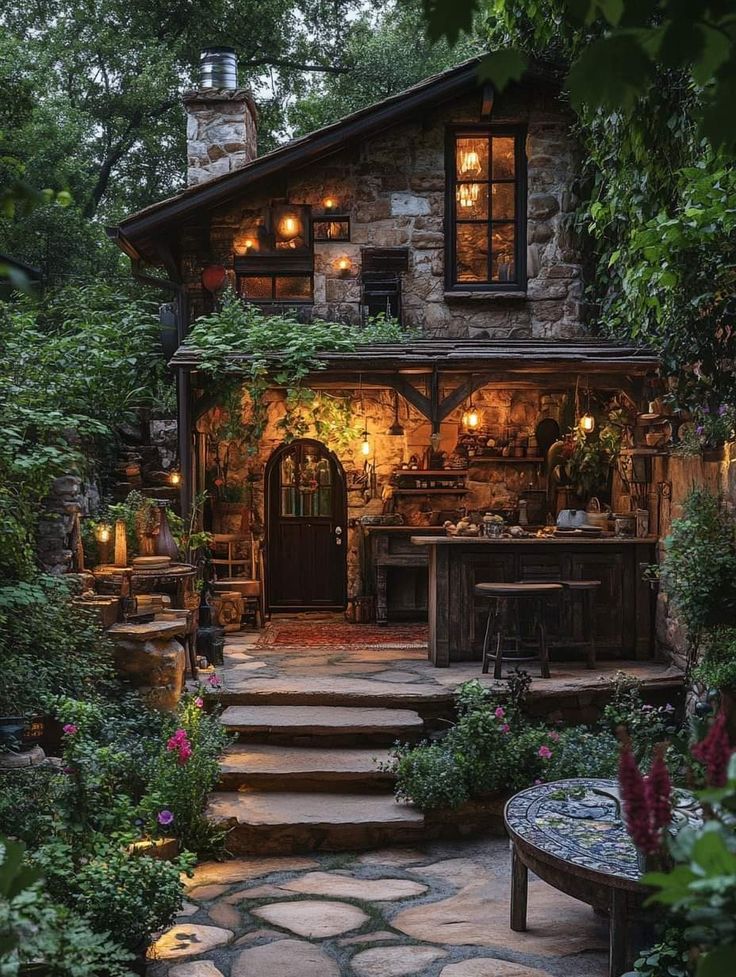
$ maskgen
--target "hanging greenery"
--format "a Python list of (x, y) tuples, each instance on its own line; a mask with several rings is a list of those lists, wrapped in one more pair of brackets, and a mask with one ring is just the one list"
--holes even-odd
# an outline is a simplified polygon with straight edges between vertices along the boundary
[(289, 312), (279, 315), (266, 315), (257, 307), (243, 303), (234, 293), (227, 293), (218, 311), (195, 320), (186, 344), (198, 352), (201, 371), (221, 385), (223, 377), (230, 379), (229, 385), (221, 395), (223, 426), (217, 430), (220, 439), (241, 442), (248, 454), (255, 454), (267, 422), (265, 395), (269, 387), (284, 387), (286, 394), (286, 412), (277, 424), (286, 442), (312, 433), (325, 442), (344, 447), (359, 436), (359, 429), (353, 418), (348, 399), (311, 389), (306, 382), (307, 377), (325, 368), (324, 353), (337, 351), (350, 352), (375, 344), (403, 341), (416, 334), (386, 316), (373, 317), (360, 327), (318, 319), (301, 323)]

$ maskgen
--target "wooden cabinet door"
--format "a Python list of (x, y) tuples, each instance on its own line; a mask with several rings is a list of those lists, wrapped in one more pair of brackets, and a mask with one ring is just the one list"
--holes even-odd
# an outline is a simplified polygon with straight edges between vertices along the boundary
[[(569, 579), (583, 579), (600, 580), (601, 585), (595, 595), (594, 614), (595, 637), (598, 652), (617, 657), (635, 657), (636, 641), (635, 609), (636, 603), (636, 579), (633, 572), (626, 572), (629, 568), (625, 553), (612, 547), (597, 549), (588, 546), (584, 550), (574, 551), (569, 556)], [(575, 607), (572, 623), (576, 633), (580, 633), (579, 607)]]

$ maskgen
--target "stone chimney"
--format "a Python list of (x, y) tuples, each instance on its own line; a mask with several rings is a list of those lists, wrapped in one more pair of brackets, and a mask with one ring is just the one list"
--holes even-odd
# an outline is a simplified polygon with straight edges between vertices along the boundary
[(192, 186), (237, 169), (254, 159), (257, 154), (256, 108), (250, 90), (237, 87), (237, 59), (233, 48), (206, 48), (200, 56), (200, 77), (197, 89), (184, 93), (183, 100), (187, 116), (187, 185)]

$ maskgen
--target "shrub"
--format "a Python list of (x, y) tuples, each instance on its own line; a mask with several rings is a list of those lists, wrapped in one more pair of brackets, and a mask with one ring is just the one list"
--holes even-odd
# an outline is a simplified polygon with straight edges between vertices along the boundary
[(552, 757), (546, 770), (546, 780), (556, 780), (579, 777), (604, 778), (615, 778), (617, 774), (619, 743), (614, 735), (606, 731), (595, 732), (585, 727), (574, 727), (560, 732)]
[(690, 634), (692, 641), (696, 643), (703, 629), (726, 625), (733, 621), (736, 610), (736, 546), (733, 520), (724, 510), (718, 497), (704, 489), (696, 489), (689, 494), (683, 505), (683, 516), (673, 522), (670, 535), (665, 541), (665, 555), (661, 569), (661, 579), (683, 623)]
[(85, 917), (96, 932), (109, 934), (117, 944), (139, 953), (155, 932), (171, 924), (182, 902), (181, 872), (191, 870), (193, 856), (182, 856), (173, 863), (126, 850), (115, 840), (109, 841), (100, 835), (88, 837), (90, 849), (87, 855), (80, 859), (72, 847), (60, 841), (51, 842), (32, 853), (30, 862), (41, 869), (52, 897)]
[(710, 632), (707, 637), (702, 659), (694, 672), (694, 678), (710, 689), (724, 690), (731, 691), (736, 690), (736, 627), (723, 627)]
[(398, 799), (411, 802), (424, 811), (440, 807), (457, 807), (470, 797), (465, 774), (456, 756), (443, 744), (421, 744), (416, 747), (398, 750), (395, 755), (396, 761), (393, 767), (397, 778), (396, 795)]

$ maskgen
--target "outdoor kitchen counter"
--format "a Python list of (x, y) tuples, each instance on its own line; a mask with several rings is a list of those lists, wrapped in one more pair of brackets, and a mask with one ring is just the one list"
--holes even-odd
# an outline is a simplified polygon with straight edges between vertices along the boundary
[[(482, 582), (551, 581), (559, 579), (593, 579), (601, 581), (595, 608), (595, 632), (598, 655), (605, 658), (646, 659), (651, 657), (653, 642), (653, 595), (642, 575), (644, 567), (655, 562), (656, 537), (637, 538), (607, 537), (592, 539), (574, 537), (558, 538), (490, 538), (414, 535), (409, 538), (412, 545), (425, 548), (428, 554), (429, 658), (438, 667), (446, 667), (454, 661), (480, 660), (488, 602), (474, 597), (474, 586)], [(564, 621), (558, 617), (551, 622), (557, 637), (578, 626), (578, 621)]]

